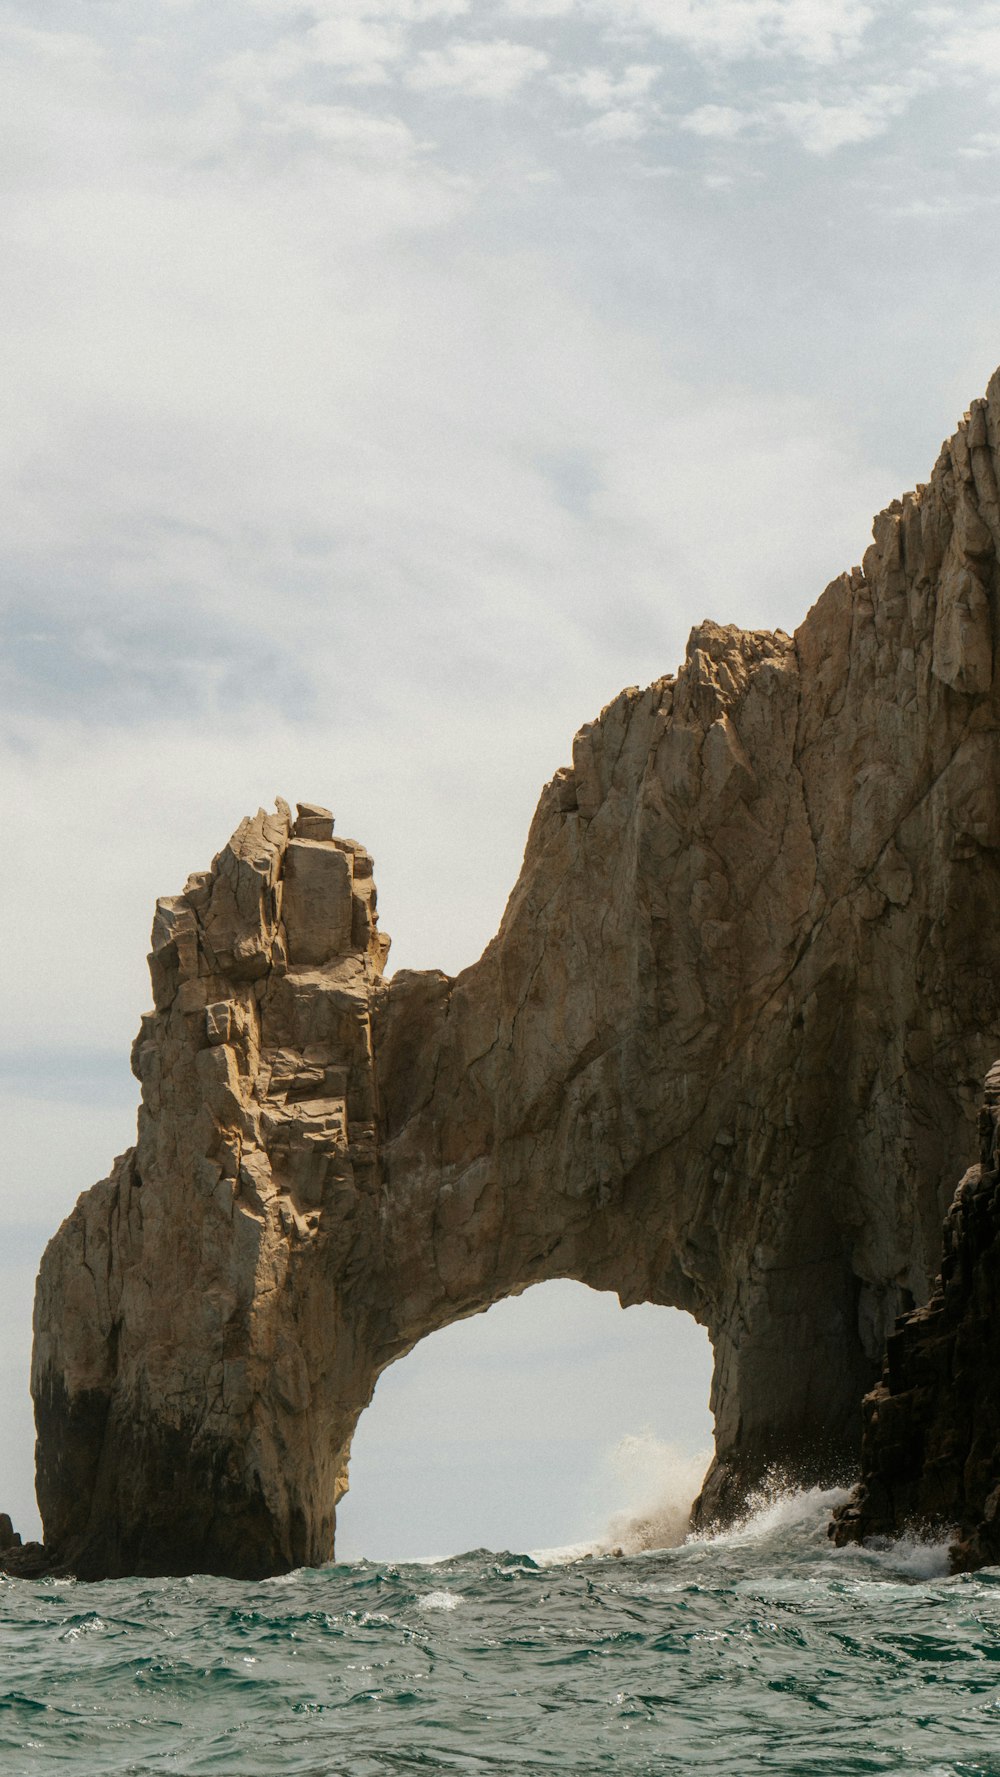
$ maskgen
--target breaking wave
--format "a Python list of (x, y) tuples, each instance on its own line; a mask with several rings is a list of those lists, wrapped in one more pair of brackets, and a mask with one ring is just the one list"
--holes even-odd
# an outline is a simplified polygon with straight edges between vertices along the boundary
[(610, 1555), (631, 1556), (657, 1549), (673, 1549), (683, 1544), (689, 1534), (691, 1510), (710, 1460), (710, 1451), (692, 1455), (645, 1431), (624, 1436), (609, 1454), (608, 1462), (615, 1492), (621, 1502), (598, 1536), (560, 1547), (535, 1551), (535, 1558), (546, 1564)]
[(691, 1508), (698, 1494), (710, 1460), (710, 1452), (703, 1451), (691, 1456), (646, 1432), (624, 1436), (612, 1454), (612, 1465), (620, 1484), (623, 1504), (610, 1520), (598, 1547), (602, 1553), (620, 1550), (623, 1555), (635, 1555), (651, 1549), (668, 1549), (680, 1546), (689, 1534)]

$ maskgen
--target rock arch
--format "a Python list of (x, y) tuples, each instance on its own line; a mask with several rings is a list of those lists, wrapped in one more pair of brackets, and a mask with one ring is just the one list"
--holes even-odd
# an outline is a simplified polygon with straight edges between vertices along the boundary
[(352, 1438), (349, 1493), (337, 1505), (337, 1559), (369, 1558), (396, 1561), (479, 1548), (507, 1551), (626, 1545), (631, 1553), (686, 1535), (691, 1505), (707, 1464), (712, 1428), (708, 1405), (712, 1364), (709, 1337), (688, 1313), (641, 1305), (623, 1311), (615, 1295), (564, 1279), (547, 1281), (430, 1335), (381, 1375)]
[(957, 1155), (973, 1144), (978, 1078), (996, 1050), (1000, 1012), (1000, 749), (996, 673), (1000, 379), (941, 453), (930, 483), (879, 515), (863, 566), (831, 583), (794, 637), (701, 625), (678, 675), (623, 693), (574, 741), (573, 762), (545, 787), (502, 927), (478, 963), (457, 977), (403, 971), (384, 981), (370, 856), (312, 806), (246, 820), (210, 868), (157, 908), (151, 963), (156, 1009), (143, 1023), (133, 1059), (144, 1089), (137, 1145), (80, 1203), (49, 1246), (39, 1275), (34, 1362), (39, 1494), (48, 1546), (82, 1575), (199, 1570), (255, 1575), (329, 1558), (351, 1434), (381, 1368), (434, 1328), (545, 1278), (564, 1277), (688, 1310), (711, 1332), (717, 1450), (701, 1511), (729, 1512), (769, 1462), (805, 1480), (836, 1475), (857, 1456), (860, 1401), (898, 1308), (925, 1297)]

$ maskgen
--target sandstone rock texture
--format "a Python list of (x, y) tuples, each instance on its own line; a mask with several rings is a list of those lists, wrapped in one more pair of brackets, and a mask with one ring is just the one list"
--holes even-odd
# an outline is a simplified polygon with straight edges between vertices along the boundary
[(1000, 743), (997, 682), (1000, 376), (944, 448), (929, 483), (880, 514), (863, 565), (830, 584), (794, 637), (702, 624), (676, 677), (624, 691), (575, 738), (572, 762), (545, 787), (500, 930), (478, 963), (457, 976), (401, 971), (385, 980), (369, 855), (312, 806), (246, 820), (210, 868), (157, 908), (151, 962), (156, 1010), (144, 1020), (133, 1058), (143, 1091), (137, 1144), (80, 1203), (48, 1247), (38, 1282), (34, 1363), (39, 1499), (53, 1555), (83, 1575), (196, 1570), (255, 1575), (330, 1558), (353, 1432), (381, 1371), (431, 1331), (544, 1279), (561, 1277), (694, 1313), (715, 1344), (716, 1457), (698, 1508), (703, 1521), (732, 1512), (769, 1465), (803, 1481), (837, 1478), (857, 1461), (861, 1396), (876, 1380), (885, 1339), (900, 1312), (926, 1300), (957, 1157), (974, 1145), (979, 1082), (1000, 1038)]
[(957, 1571), (1000, 1562), (1000, 1101), (1000, 1066), (997, 1062), (987, 1075), (980, 1119), (980, 1161), (964, 1175), (946, 1218), (940, 1277), (928, 1303), (899, 1319), (889, 1341), (882, 1380), (863, 1402), (862, 1480), (849, 1502), (837, 1512), (830, 1532), (839, 1545), (873, 1536), (897, 1536), (907, 1531), (953, 1536), (952, 1565)]

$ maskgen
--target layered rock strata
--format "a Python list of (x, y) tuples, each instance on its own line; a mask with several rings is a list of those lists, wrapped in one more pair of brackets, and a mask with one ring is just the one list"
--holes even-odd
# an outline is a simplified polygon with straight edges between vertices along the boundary
[(899, 1319), (888, 1343), (882, 1381), (863, 1401), (862, 1479), (849, 1502), (837, 1511), (830, 1533), (839, 1545), (881, 1536), (897, 1537), (907, 1532), (952, 1537), (952, 1568), (963, 1570), (1000, 1562), (1000, 1199), (1000, 1066), (997, 1062), (987, 1075), (980, 1119), (980, 1161), (963, 1176), (946, 1218), (940, 1276), (927, 1304)]
[(1000, 380), (945, 446), (929, 483), (879, 515), (863, 565), (831, 583), (794, 636), (701, 625), (678, 674), (621, 694), (575, 738), (572, 762), (545, 787), (501, 928), (478, 963), (457, 976), (401, 971), (384, 980), (368, 853), (334, 837), (321, 811), (259, 813), (178, 897), (159, 904), (151, 963), (156, 1003), (134, 1050), (144, 1095), (137, 1144), (81, 1202), (47, 1249), (38, 1285), (33, 1380), (39, 1436), (38, 1487), (48, 1543), (82, 1574), (210, 1569), (251, 1575), (329, 1558), (353, 1430), (381, 1371), (431, 1331), (544, 1279), (562, 1277), (690, 1311), (710, 1330), (717, 1455), (700, 1506), (703, 1519), (732, 1512), (768, 1465), (803, 1480), (836, 1478), (858, 1458), (859, 1400), (876, 1379), (885, 1338), (899, 1313), (927, 1297), (955, 1160), (974, 1132), (979, 1080), (1000, 1032), (1000, 747), (997, 685)]

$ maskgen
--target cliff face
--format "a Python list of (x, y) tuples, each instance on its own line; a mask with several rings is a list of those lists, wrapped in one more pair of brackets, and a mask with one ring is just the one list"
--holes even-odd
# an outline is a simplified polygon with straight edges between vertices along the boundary
[(572, 762), (544, 790), (500, 931), (478, 963), (457, 977), (404, 971), (383, 982), (368, 855), (307, 811), (292, 833), (287, 809), (245, 823), (211, 868), (158, 908), (151, 962), (156, 1002), (134, 1052), (144, 1092), (137, 1147), (81, 1202), (47, 1249), (38, 1285), (33, 1383), (39, 1432), (39, 1493), (48, 1544), (83, 1574), (204, 1569), (250, 1575), (329, 1558), (353, 1429), (381, 1370), (432, 1330), (545, 1278), (562, 1277), (692, 1311), (713, 1337), (717, 1456), (700, 1506), (703, 1518), (731, 1511), (769, 1463), (803, 1480), (837, 1477), (857, 1456), (859, 1397), (875, 1381), (885, 1337), (900, 1310), (926, 1299), (956, 1155), (973, 1141), (978, 1080), (999, 1039), (1000, 748), (997, 686), (1000, 378), (941, 453), (930, 483), (880, 515), (863, 567), (832, 582), (794, 637), (702, 625), (677, 676), (624, 692), (575, 739)]
[(953, 1534), (952, 1565), (959, 1570), (1000, 1562), (1000, 1318), (1000, 1069), (999, 1062), (988, 1073), (980, 1119), (980, 1161), (964, 1175), (946, 1218), (940, 1276), (928, 1304), (899, 1319), (889, 1340), (882, 1380), (863, 1402), (862, 1479), (851, 1500), (837, 1512), (830, 1532), (839, 1546), (874, 1535), (898, 1536), (907, 1530)]
[(332, 1547), (335, 1501), (343, 1489), (350, 1426), (373, 1386), (368, 1351), (379, 1303), (344, 1305), (350, 1278), (360, 1271), (378, 1285), (380, 1204), (370, 1006), (389, 944), (378, 933), (371, 859), (361, 846), (333, 838), (330, 814), (307, 807), (294, 824), (281, 803), (276, 814), (244, 821), (209, 871), (190, 877), (183, 894), (157, 903), (150, 961), (155, 1003), (133, 1047), (133, 1068), (143, 1085), (137, 1144), (76, 1207), (43, 1258), (36, 1299), (33, 1381), (38, 1432), (37, 1485), (47, 1547), (64, 1553), (82, 1575), (203, 1570), (255, 1575), (316, 1559)]

